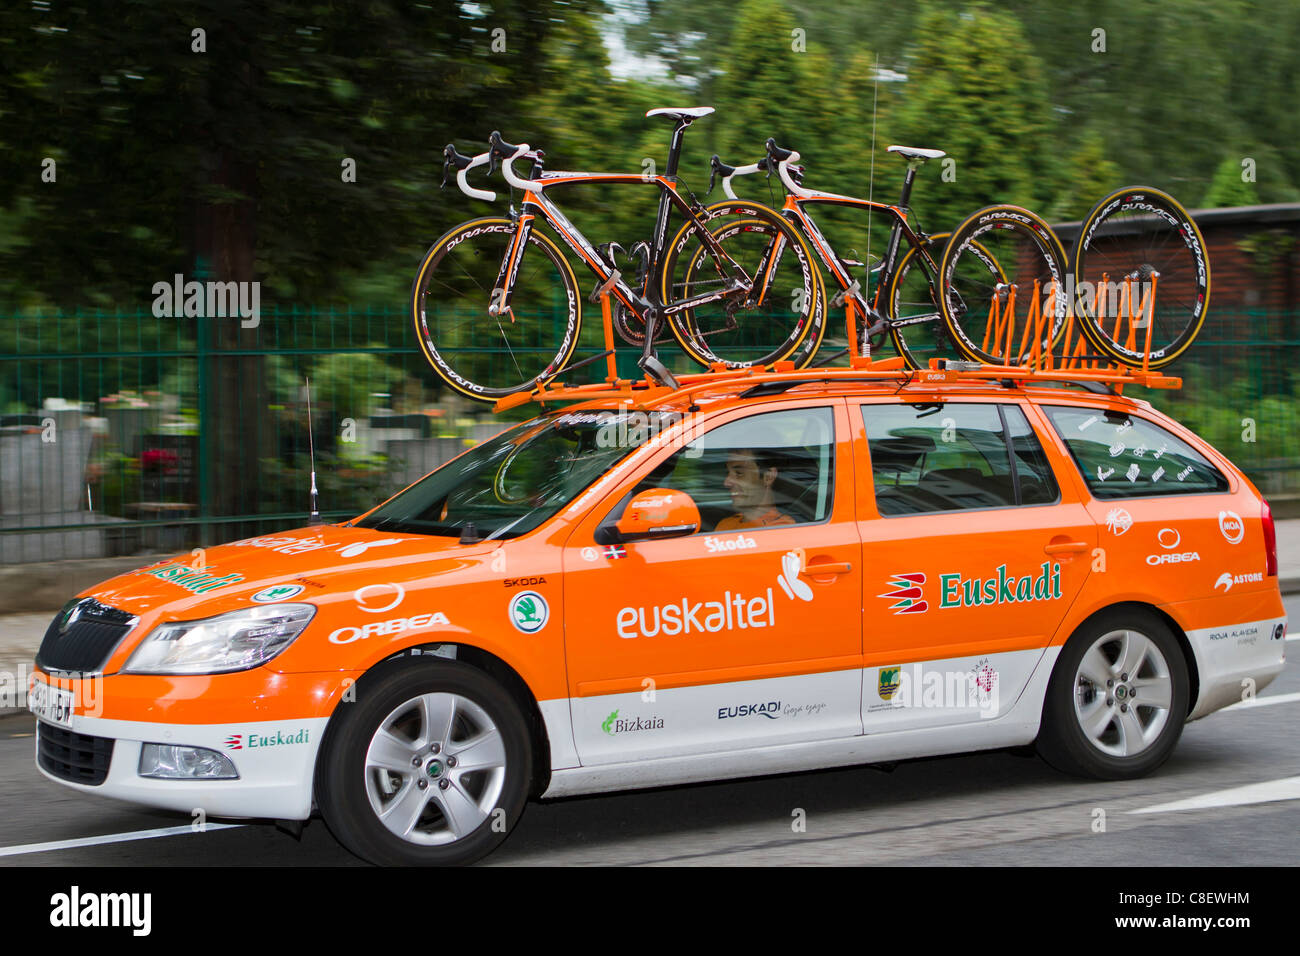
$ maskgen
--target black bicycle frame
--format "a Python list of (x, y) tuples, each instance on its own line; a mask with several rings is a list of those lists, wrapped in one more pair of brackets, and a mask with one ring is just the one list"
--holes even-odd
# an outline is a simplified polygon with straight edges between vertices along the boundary
[[(493, 290), (490, 314), (508, 313), (514, 284), (535, 219), (541, 217), (574, 253), (583, 260), (599, 280), (592, 300), (606, 293), (614, 295), (647, 325), (646, 352), (649, 356), (660, 322), (681, 311), (721, 299), (753, 284), (750, 275), (724, 251), (690, 204), (678, 194), (675, 171), (681, 128), (676, 131), (665, 175), (544, 172), (536, 160), (529, 178), (537, 189), (525, 191), (516, 232), (503, 261)], [(584, 183), (653, 184), (661, 189), (645, 281), (639, 293), (627, 284), (613, 262), (609, 263), (544, 193), (555, 186)], [(669, 303), (662, 302), (656, 290), (661, 284), (670, 215), (675, 208), (694, 229), (716, 264), (729, 270), (733, 281), (725, 288)]]

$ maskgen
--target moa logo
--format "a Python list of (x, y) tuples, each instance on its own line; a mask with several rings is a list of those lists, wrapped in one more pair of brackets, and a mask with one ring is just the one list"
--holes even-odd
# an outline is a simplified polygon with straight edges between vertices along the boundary
[(1226, 540), (1231, 544), (1239, 544), (1243, 538), (1245, 531), (1244, 523), (1238, 514), (1232, 511), (1219, 511), (1218, 516), (1218, 522), (1220, 530)]

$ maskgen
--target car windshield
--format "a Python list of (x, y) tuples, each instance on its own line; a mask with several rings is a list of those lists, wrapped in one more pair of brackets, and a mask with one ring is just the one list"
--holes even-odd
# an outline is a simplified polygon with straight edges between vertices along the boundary
[(441, 467), (357, 522), (360, 527), (416, 534), (463, 537), (468, 540), (513, 538), (533, 530), (566, 506), (629, 452), (659, 435), (682, 417), (678, 413), (619, 410), (552, 413), (521, 423)]

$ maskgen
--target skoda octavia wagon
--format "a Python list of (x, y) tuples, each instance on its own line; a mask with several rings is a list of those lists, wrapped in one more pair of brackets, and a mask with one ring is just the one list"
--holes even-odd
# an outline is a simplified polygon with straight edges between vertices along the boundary
[(1265, 687), (1283, 668), (1285, 627), (1269, 505), (1227, 458), (1148, 404), (1094, 384), (1091, 389), (956, 375), (845, 379), (807, 372), (727, 377), (683, 387), (611, 386), (580, 403), (546, 410), (466, 452), (366, 514), (346, 522), (270, 534), (207, 550), (202, 567), (182, 555), (109, 580), (71, 601), (51, 624), (38, 653), (30, 704), (38, 717), (37, 764), (46, 777), (84, 792), (210, 816), (302, 821), (317, 811), (344, 846), (376, 864), (455, 863), (478, 859), (507, 838), (529, 799), (689, 783), (1033, 744), (1053, 767), (1097, 778), (1147, 775), (1169, 757), (1184, 725)]

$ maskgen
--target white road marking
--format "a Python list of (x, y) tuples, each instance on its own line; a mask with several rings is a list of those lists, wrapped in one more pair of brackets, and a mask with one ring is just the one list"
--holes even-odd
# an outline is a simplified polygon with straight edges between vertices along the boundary
[(1136, 814), (1158, 813), (1264, 803), (1300, 799), (1300, 775), (1213, 792), (1186, 799), (1128, 812)]
[(1224, 707), (1218, 713), (1238, 712), (1251, 710), (1256, 708), (1275, 704), (1290, 703), (1300, 701), (1300, 692), (1294, 693), (1256, 697)]
[[(0, 857), (13, 856), (116, 843), (196, 833), (191, 824), (173, 827), (98, 836), (7, 847), (0, 847)], [(243, 827), (248, 824), (207, 823), (204, 829), (211, 830)]]

